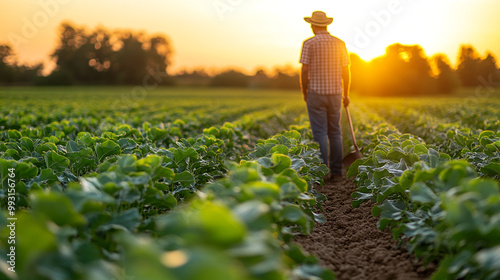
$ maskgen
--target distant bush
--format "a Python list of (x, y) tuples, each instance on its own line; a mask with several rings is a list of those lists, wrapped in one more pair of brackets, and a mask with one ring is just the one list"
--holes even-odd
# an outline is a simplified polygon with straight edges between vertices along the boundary
[(58, 70), (60, 71), (53, 71), (50, 75), (46, 76), (41, 76), (36, 78), (35, 83), (36, 85), (47, 86), (51, 86), (60, 85), (65, 86), (70, 85), (74, 85), (75, 83), (74, 77), (68, 72)]
[(42, 69), (42, 64), (38, 64), (33, 66), (22, 65), (18, 63), (14, 52), (9, 45), (0, 45), (0, 84), (7, 85), (32, 84)]
[(249, 85), (250, 77), (240, 72), (238, 72), (234, 70), (230, 70), (219, 74), (212, 78), (211, 84), (209, 85), (216, 87), (248, 87)]

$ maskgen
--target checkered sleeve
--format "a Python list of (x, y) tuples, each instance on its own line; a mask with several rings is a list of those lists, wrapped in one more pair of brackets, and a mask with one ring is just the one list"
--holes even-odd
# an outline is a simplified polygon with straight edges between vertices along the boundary
[(309, 45), (307, 40), (303, 43), (302, 47), (300, 61), (300, 63), (304, 64), (309, 65), (311, 61), (310, 54), (310, 43)]
[(343, 43), (341, 48), (342, 50), (341, 63), (342, 67), (346, 67), (346, 66), (350, 65), (350, 60), (349, 56), (345, 43)]

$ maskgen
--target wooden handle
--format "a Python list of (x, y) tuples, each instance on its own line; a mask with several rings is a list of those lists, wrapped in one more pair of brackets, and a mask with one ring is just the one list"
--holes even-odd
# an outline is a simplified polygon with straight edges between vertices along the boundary
[(346, 111), (346, 113), (350, 129), (350, 130), (354, 145), (356, 151), (359, 151), (359, 147), (358, 147), (354, 132), (352, 123), (348, 107), (345, 107)]

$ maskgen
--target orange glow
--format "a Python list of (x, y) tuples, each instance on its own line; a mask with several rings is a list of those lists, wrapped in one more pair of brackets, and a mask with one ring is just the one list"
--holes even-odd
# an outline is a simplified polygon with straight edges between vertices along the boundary
[(111, 29), (122, 29), (143, 30), (151, 34), (160, 33), (169, 35), (174, 50), (173, 63), (170, 71), (203, 67), (209, 69), (219, 69), (231, 67), (251, 71), (263, 66), (269, 69), (276, 65), (297, 65), (302, 41), (312, 35), (309, 25), (303, 21), (303, 16), (309, 16), (313, 10), (322, 10), (335, 19), (329, 29), (332, 34), (347, 42), (348, 49), (366, 60), (382, 55), (388, 45), (397, 42), (404, 44), (419, 44), (424, 48), (427, 56), (444, 52), (455, 65), (460, 44), (472, 44), (482, 55), (488, 50), (500, 57), (500, 19), (497, 15), (500, 8), (500, 2), (489, 0), (421, 0), (417, 1), (403, 0), (388, 0), (380, 1), (364, 0), (342, 1), (321, 0), (308, 2), (299, 0), (283, 1), (247, 0), (232, 1), (224, 0), (201, 0), (193, 1), (161, 0), (133, 1), (96, 1), (52, 0), (38, 1), (21, 0), (2, 2), (3, 15), (0, 19), (0, 44), (11, 43), (20, 60), (31, 64), (41, 61), (47, 61), (57, 42), (59, 24), (66, 19), (78, 25), (85, 25), (91, 28), (101, 25)]

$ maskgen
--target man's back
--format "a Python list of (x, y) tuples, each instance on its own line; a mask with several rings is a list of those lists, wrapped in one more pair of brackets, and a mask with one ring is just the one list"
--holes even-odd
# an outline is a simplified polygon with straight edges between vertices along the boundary
[(314, 93), (322, 95), (333, 95), (342, 94), (342, 67), (345, 67), (349, 65), (349, 59), (346, 48), (345, 43), (341, 40), (331, 35), (326, 31), (320, 31), (315, 36), (304, 41), (302, 48), (302, 53), (300, 62), (303, 64), (309, 65), (310, 69), (309, 77), (310, 79), (308, 90)]

